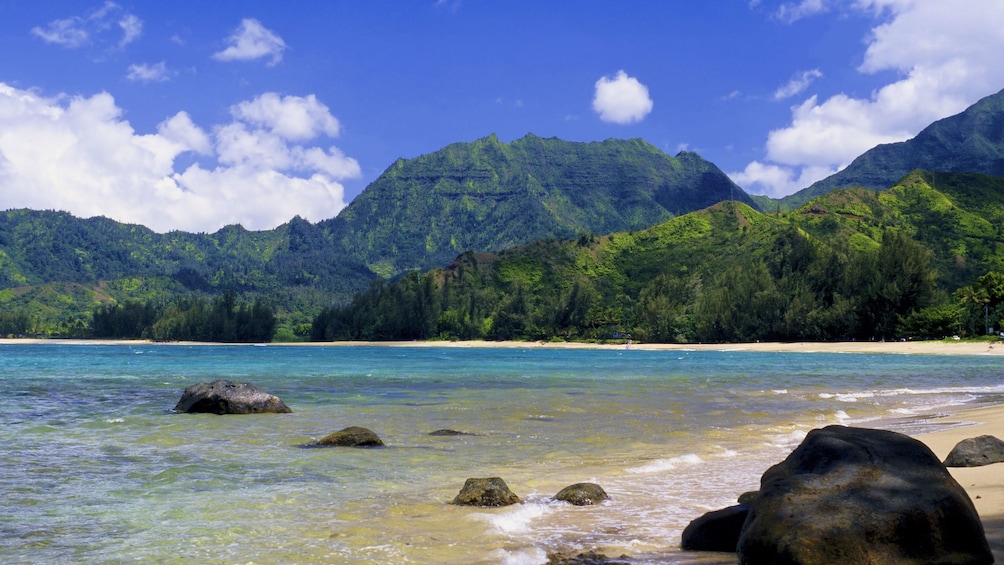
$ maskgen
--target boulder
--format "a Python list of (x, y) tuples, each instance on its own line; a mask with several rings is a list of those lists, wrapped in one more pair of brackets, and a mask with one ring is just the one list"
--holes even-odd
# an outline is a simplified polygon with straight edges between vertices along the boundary
[(385, 445), (376, 433), (366, 428), (355, 426), (351, 426), (342, 430), (332, 433), (318, 441), (314, 446), (321, 447), (381, 447)]
[(492, 478), (469, 478), (460, 492), (450, 504), (483, 507), (498, 507), (507, 506), (521, 502), (520, 498), (511, 491), (503, 479), (496, 477)]
[(761, 478), (760, 494), (752, 503), (737, 545), (740, 564), (780, 563), (806, 565), (943, 563), (957, 565), (994, 563), (980, 520), (970, 498), (926, 445), (902, 434), (881, 430), (831, 426), (811, 431), (802, 443), (782, 462), (769, 469)]
[(709, 512), (691, 522), (683, 531), (681, 549), (688, 551), (702, 551), (735, 552), (745, 522), (750, 508), (746, 505), (737, 505), (723, 509)]
[(1004, 441), (988, 434), (974, 438), (964, 439), (955, 446), (944, 461), (944, 465), (951, 467), (976, 467), (995, 463), (1004, 462)]
[(186, 388), (173, 411), (185, 413), (241, 414), (266, 413), (289, 413), (293, 411), (276, 396), (268, 393), (249, 383), (237, 383), (227, 380), (214, 380), (193, 385)]
[(600, 485), (593, 483), (576, 483), (563, 489), (556, 494), (554, 498), (556, 500), (567, 502), (577, 506), (583, 506), (596, 504), (610, 498)]

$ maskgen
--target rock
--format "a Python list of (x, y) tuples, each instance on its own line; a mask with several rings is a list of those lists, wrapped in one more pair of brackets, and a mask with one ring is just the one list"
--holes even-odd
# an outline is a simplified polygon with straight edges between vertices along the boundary
[(946, 564), (989, 564), (994, 562), (980, 520), (970, 498), (928, 447), (916, 440), (895, 432), (836, 426), (811, 431), (802, 443), (783, 461), (762, 475), (760, 494), (752, 504), (737, 546), (740, 564), (781, 563), (794, 565), (889, 564), (941, 563)]
[(511, 491), (503, 479), (497, 477), (493, 478), (471, 478), (467, 479), (464, 486), (458, 495), (453, 499), (452, 504), (459, 505), (486, 507), (500, 507), (520, 503), (520, 498)]
[(600, 485), (592, 483), (576, 483), (563, 489), (556, 494), (554, 498), (556, 500), (568, 502), (577, 506), (593, 505), (610, 498)]
[(319, 447), (381, 447), (385, 445), (376, 433), (366, 428), (355, 426), (351, 426), (342, 430), (332, 433), (318, 441), (315, 445)]
[(737, 500), (738, 504), (743, 505), (748, 505), (752, 503), (759, 495), (759, 491), (749, 491), (743, 493), (739, 496)]
[(472, 436), (477, 434), (449, 429), (440, 429), (429, 433), (428, 435), (433, 436)]
[(702, 551), (735, 552), (745, 522), (749, 512), (749, 507), (745, 505), (737, 505), (723, 509), (709, 512), (691, 522), (683, 531), (681, 548), (686, 551)]
[(617, 559), (610, 558), (603, 554), (592, 551), (582, 553), (576, 554), (572, 552), (565, 552), (548, 554), (548, 560), (545, 565), (629, 565), (629, 561), (622, 561), (630, 558), (624, 555)]
[(278, 397), (268, 393), (249, 383), (237, 383), (227, 380), (215, 380), (215, 381), (199, 383), (186, 388), (174, 411), (185, 413), (241, 414), (264, 413), (292, 413), (291, 409), (282, 402)]
[(976, 467), (1000, 462), (1004, 462), (1004, 441), (989, 435), (972, 438), (964, 439), (955, 446), (944, 461), (944, 465), (951, 467)]

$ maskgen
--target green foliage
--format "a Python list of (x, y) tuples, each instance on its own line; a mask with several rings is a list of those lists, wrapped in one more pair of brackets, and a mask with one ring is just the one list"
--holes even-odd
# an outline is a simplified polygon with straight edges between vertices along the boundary
[[(1004, 206), (976, 205), (965, 194), (999, 182), (996, 178), (970, 174), (962, 181), (955, 177), (924, 174), (911, 175), (890, 190), (880, 193), (859, 189), (832, 192), (795, 211), (768, 215), (730, 201), (672, 219), (649, 229), (600, 237), (581, 236), (563, 241), (543, 241), (499, 253), (463, 254), (447, 269), (409, 275), (397, 283), (382, 283), (350, 303), (315, 320), (313, 339), (464, 339), (601, 340), (623, 338), (663, 342), (783, 340), (887, 339), (975, 333), (977, 306), (991, 324), (1000, 322), (1001, 304), (980, 297), (1004, 295), (1004, 286), (993, 273), (985, 275), (969, 290), (970, 302), (948, 296), (964, 276), (950, 269), (965, 264), (969, 272), (995, 265), (1000, 256), (990, 251), (973, 254), (973, 240), (987, 241), (986, 219), (1004, 211)], [(421, 305), (429, 314), (418, 327), (407, 314)], [(955, 186), (945, 192), (935, 190), (931, 182)], [(423, 280), (423, 294), (413, 290)], [(942, 220), (946, 229), (933, 229)]]

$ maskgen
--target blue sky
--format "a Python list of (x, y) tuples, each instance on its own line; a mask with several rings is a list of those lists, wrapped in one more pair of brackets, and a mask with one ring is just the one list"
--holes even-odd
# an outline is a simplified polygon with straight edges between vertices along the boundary
[(934, 120), (949, 116), (1004, 87), (1004, 0), (876, 0), (566, 1), (478, 0), (227, 2), (0, 1), (0, 193), (0, 208), (58, 209), (84, 217), (100, 215), (161, 230), (212, 231), (237, 222), (250, 229), (269, 229), (299, 215), (314, 222), (334, 216), (398, 157), (410, 158), (494, 133), (507, 143), (528, 133), (577, 141), (640, 137), (671, 155), (686, 148), (715, 163), (749, 192), (782, 197), (841, 168), (874, 144), (908, 139)]

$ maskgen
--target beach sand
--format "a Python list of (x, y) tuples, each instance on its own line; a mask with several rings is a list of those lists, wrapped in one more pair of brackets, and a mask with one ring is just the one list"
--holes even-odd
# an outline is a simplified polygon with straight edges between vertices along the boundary
[[(986, 535), (997, 563), (1004, 563), (1004, 462), (980, 467), (964, 468), (949, 468), (950, 473), (966, 490), (973, 502), (984, 524)], [(949, 427), (944, 430), (928, 434), (918, 435), (917, 439), (927, 444), (942, 461), (960, 440), (983, 435), (991, 435), (1004, 439), (1004, 405), (962, 411), (937, 421)]]

